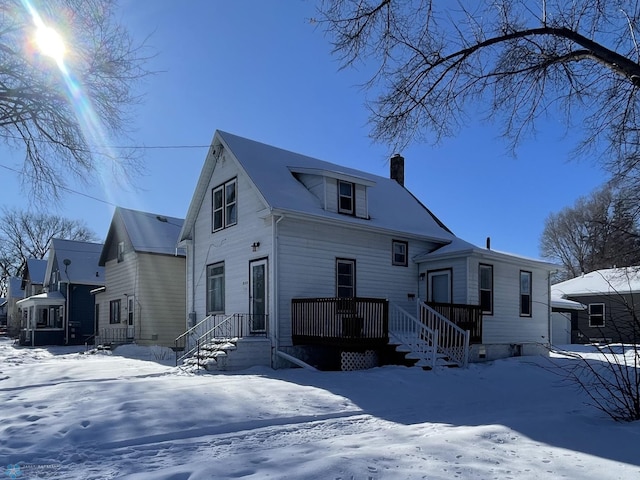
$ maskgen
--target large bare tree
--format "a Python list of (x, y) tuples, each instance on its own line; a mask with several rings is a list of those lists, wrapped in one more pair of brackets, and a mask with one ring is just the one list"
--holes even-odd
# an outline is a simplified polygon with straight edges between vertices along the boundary
[(368, 83), (373, 97), (370, 102), (373, 138), (398, 148), (413, 140), (434, 141), (453, 134), (480, 108), (487, 117), (501, 122), (504, 134), (514, 147), (524, 135), (535, 132), (537, 123), (546, 117), (562, 115), (568, 131), (579, 130), (583, 133), (581, 147), (593, 147), (618, 179), (638, 181), (640, 152), (640, 111), (637, 97), (640, 86), (639, 41), (640, 2), (628, 0), (596, 0), (589, 2), (562, 0), (481, 0), (477, 1), (391, 0), (321, 0), (319, 21), (325, 26), (344, 67), (362, 64), (375, 67)]
[(132, 107), (139, 97), (135, 90), (136, 82), (148, 73), (145, 67), (148, 56), (144, 43), (137, 45), (118, 17), (117, 5), (115, 0), (4, 0), (0, 6), (0, 141), (24, 153), (22, 177), (31, 193), (57, 195), (70, 177), (87, 178), (95, 171), (97, 164), (106, 163), (108, 168), (125, 161), (137, 166), (137, 158), (128, 152), (113, 154), (106, 146), (126, 137)]
[(572, 207), (566, 207), (559, 212), (550, 214), (547, 218), (540, 242), (540, 249), (542, 256), (559, 263), (565, 268), (558, 280), (573, 278), (581, 274), (605, 268), (635, 266), (640, 265), (640, 232), (637, 215), (637, 197), (632, 196), (628, 191), (615, 189), (608, 184), (586, 196), (578, 198)]
[(20, 210), (3, 208), (0, 220), (0, 298), (6, 294), (7, 279), (12, 276), (17, 276), (21, 274), (26, 264), (27, 259), (33, 258), (38, 259), (46, 258), (53, 238), (59, 238), (71, 240), (90, 241), (98, 240), (96, 234), (92, 231), (81, 221), (67, 219), (59, 216), (40, 213), (32, 213)]

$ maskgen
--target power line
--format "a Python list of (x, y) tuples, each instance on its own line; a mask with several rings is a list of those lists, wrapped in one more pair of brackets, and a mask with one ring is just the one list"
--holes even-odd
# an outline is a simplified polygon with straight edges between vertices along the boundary
[[(51, 180), (43, 179), (42, 181), (51, 185), (56, 188), (91, 199), (117, 208), (118, 205), (103, 199), (87, 194), (56, 183)], [(26, 175), (24, 172), (2, 164), (0, 164), (0, 167), (18, 174), (23, 176)]]
[[(142, 150), (163, 149), (188, 149), (211, 148), (210, 143), (205, 145), (153, 145), (149, 146), (141, 145), (126, 146), (122, 145), (91, 145), (90, 148), (117, 149)], [(7, 138), (17, 140), (23, 140), (22, 136), (11, 135), (7, 134), (0, 134), (0, 138)], [(43, 139), (29, 139), (34, 142), (39, 143), (59, 144), (59, 142)], [(78, 149), (84, 151), (84, 149)]]

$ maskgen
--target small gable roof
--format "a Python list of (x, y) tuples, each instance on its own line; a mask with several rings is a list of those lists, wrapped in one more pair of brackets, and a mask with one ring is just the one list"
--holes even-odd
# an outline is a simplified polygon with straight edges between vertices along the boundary
[[(406, 189), (393, 180), (289, 151), (218, 130), (215, 134), (198, 182), (179, 240), (188, 239), (203, 201), (220, 152), (220, 146), (234, 158), (253, 184), (269, 210), (284, 214), (288, 213), (327, 219), (337, 222), (400, 233), (446, 243), (455, 238), (452, 232)], [(293, 175), (297, 173), (319, 172), (327, 177), (356, 179), (367, 187), (369, 220), (325, 210), (318, 199)]]
[[(183, 226), (184, 219), (119, 207), (116, 208), (99, 261), (99, 265), (105, 265), (110, 245), (118, 236), (116, 230), (122, 225), (126, 231), (119, 234), (127, 235), (135, 251), (139, 252), (172, 255), (185, 256), (185, 249), (177, 249), (178, 237)], [(121, 219), (121, 224), (116, 220)]]
[(49, 279), (55, 266), (60, 273), (60, 281), (68, 283), (88, 285), (104, 285), (104, 268), (98, 264), (103, 245), (104, 244), (72, 240), (53, 239), (49, 252), (46, 274), (46, 278)]
[(32, 283), (39, 284), (44, 284), (46, 272), (47, 263), (47, 259), (36, 259), (32, 258), (27, 260), (26, 266), (28, 273), (29, 277)]
[(632, 267), (626, 267), (597, 270), (566, 281), (555, 284), (551, 287), (552, 295), (559, 296), (565, 298), (573, 296), (580, 296), (604, 294), (635, 293), (640, 291), (640, 266), (634, 266)]

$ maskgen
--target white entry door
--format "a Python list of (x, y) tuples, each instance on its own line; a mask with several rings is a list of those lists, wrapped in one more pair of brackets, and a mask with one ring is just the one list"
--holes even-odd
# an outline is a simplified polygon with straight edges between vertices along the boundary
[(250, 312), (251, 316), (250, 323), (250, 329), (251, 333), (260, 333), (266, 331), (268, 307), (267, 302), (268, 297), (267, 282), (267, 259), (250, 261), (250, 284), (249, 288), (250, 302)]

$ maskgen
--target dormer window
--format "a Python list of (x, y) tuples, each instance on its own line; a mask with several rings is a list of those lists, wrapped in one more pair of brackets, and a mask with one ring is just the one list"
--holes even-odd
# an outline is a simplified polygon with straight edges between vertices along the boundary
[(339, 213), (351, 214), (352, 216), (354, 213), (354, 206), (355, 202), (354, 193), (354, 184), (346, 181), (338, 180), (338, 209)]

